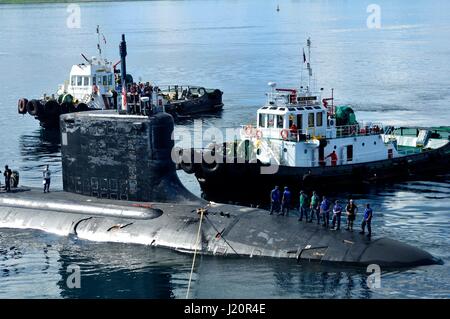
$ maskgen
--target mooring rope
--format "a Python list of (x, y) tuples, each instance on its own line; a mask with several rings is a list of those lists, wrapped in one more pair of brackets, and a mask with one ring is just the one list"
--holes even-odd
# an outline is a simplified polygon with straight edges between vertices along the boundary
[(197, 252), (197, 247), (199, 242), (201, 229), (203, 217), (203, 215), (206, 210), (205, 208), (201, 208), (199, 209), (200, 215), (200, 220), (197, 235), (194, 251), (194, 253), (192, 265), (189, 279), (187, 292), (186, 295), (186, 299), (190, 298), (189, 297), (190, 288), (194, 269), (196, 256)]

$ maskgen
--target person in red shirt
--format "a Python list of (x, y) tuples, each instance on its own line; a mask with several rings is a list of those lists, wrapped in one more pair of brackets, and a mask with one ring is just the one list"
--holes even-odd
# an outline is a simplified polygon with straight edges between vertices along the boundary
[(326, 157), (326, 158), (330, 157), (331, 159), (331, 164), (332, 166), (336, 166), (337, 164), (338, 158), (336, 153), (333, 149), (333, 152)]
[(298, 129), (296, 125), (294, 124), (296, 123), (292, 123), (292, 125), (290, 127), (290, 133), (292, 137), (296, 140), (297, 140), (298, 133)]

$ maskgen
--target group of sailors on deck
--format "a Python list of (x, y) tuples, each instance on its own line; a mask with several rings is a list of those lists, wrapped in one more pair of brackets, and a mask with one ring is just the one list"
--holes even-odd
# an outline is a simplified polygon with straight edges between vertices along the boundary
[[(340, 230), (341, 222), (341, 217), (344, 209), (339, 200), (336, 200), (333, 206), (331, 201), (324, 195), (321, 200), (316, 191), (312, 192), (311, 198), (302, 190), (299, 195), (299, 201), (298, 212), (299, 216), (298, 221), (302, 221), (304, 216), (306, 222), (311, 223), (315, 217), (318, 225), (323, 221), (322, 226), (329, 229), (330, 215), (332, 212), (331, 230)], [(282, 194), (278, 186), (275, 186), (270, 195), (271, 206), (269, 215), (276, 213), (280, 216), (288, 216), (290, 211), (292, 200), (291, 192), (286, 185)], [(345, 207), (345, 211), (347, 218), (347, 231), (353, 231), (353, 224), (356, 218), (358, 208), (353, 199), (350, 199)], [(368, 232), (368, 237), (371, 238), (371, 224), (373, 213), (369, 203), (367, 203), (364, 212), (360, 233), (365, 234), (366, 225)]]

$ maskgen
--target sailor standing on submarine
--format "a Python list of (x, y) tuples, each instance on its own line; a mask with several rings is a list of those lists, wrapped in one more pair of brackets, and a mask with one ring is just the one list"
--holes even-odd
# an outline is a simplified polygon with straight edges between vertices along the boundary
[(50, 181), (51, 177), (51, 171), (49, 169), (49, 165), (46, 165), (46, 167), (44, 171), (43, 172), (43, 179), (44, 189), (44, 193), (49, 192)]

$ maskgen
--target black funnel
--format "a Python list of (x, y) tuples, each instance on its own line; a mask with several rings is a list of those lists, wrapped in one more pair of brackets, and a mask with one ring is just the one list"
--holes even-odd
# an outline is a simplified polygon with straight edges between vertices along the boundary
[(166, 113), (157, 113), (151, 116), (121, 115), (112, 111), (94, 111), (66, 114), (61, 116), (60, 123), (62, 137), (61, 142), (63, 177), (63, 187), (65, 191), (103, 198), (152, 202), (197, 202), (202, 201), (186, 189), (181, 183), (176, 173), (175, 163), (171, 160), (171, 152), (175, 142), (171, 138), (174, 127), (172, 116)]

